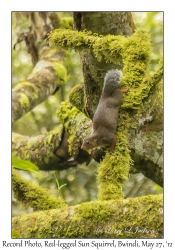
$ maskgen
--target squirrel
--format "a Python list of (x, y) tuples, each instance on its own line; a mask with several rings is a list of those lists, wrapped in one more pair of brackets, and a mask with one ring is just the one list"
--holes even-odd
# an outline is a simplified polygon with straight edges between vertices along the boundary
[(107, 72), (104, 78), (104, 84), (98, 106), (94, 114), (92, 122), (93, 129), (93, 133), (86, 138), (83, 142), (81, 149), (86, 150), (92, 149), (97, 147), (101, 147), (109, 145), (110, 147), (110, 152), (113, 153), (115, 148), (116, 142), (116, 134), (117, 122), (119, 111), (122, 101), (123, 93), (128, 92), (129, 88), (126, 88), (121, 90), (117, 89), (122, 76), (122, 71), (115, 69), (117, 70), (111, 70)]

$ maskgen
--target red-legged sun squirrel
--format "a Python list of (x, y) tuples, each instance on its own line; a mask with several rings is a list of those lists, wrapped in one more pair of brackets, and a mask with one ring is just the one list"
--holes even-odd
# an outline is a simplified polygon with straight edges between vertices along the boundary
[(98, 106), (94, 114), (92, 122), (93, 126), (93, 133), (86, 138), (85, 139), (81, 147), (83, 150), (87, 150), (92, 149), (98, 147), (102, 147), (108, 145), (110, 146), (110, 150), (111, 154), (114, 151), (116, 143), (116, 132), (117, 122), (119, 111), (120, 105), (121, 107), (123, 93), (124, 93), (128, 92), (129, 88), (126, 88), (121, 90), (117, 89), (122, 76), (122, 72), (121, 71), (116, 69), (117, 70), (111, 70), (107, 72), (104, 78), (104, 84)]

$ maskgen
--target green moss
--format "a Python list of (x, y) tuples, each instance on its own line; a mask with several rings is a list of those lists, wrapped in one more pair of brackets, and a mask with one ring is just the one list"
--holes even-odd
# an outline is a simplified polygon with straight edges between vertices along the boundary
[[(27, 214), (12, 218), (12, 225), (14, 232), (19, 232), (19, 237), (22, 238), (120, 238), (124, 235), (124, 238), (160, 238), (162, 235), (162, 218), (163, 220), (162, 211), (162, 196), (151, 196), (135, 198), (131, 198), (126, 200), (97, 201), (84, 203), (75, 207), (71, 207), (59, 209), (51, 209), (53, 210), (35, 212), (31, 214)], [(126, 228), (131, 228), (130, 233), (126, 232)], [(141, 231), (145, 229), (148, 230), (148, 234)], [(139, 232), (135, 231), (138, 229), (142, 230)]]
[(13, 170), (12, 178), (13, 184), (13, 189), (14, 193), (18, 200), (22, 201), (24, 204), (28, 204), (36, 210), (44, 210), (56, 208), (63, 207), (67, 206), (61, 197), (56, 198), (55, 196), (51, 195), (51, 193), (46, 189), (39, 186), (35, 185), (24, 179), (15, 171)]
[(99, 166), (97, 179), (99, 184), (99, 192), (98, 196), (99, 200), (106, 200), (124, 198), (123, 189), (122, 189), (124, 181), (128, 179), (129, 174), (130, 166), (132, 162), (130, 155), (130, 151), (128, 146), (128, 142), (127, 138), (128, 134), (127, 129), (123, 129), (121, 124), (119, 124), (117, 135), (117, 142), (116, 146), (115, 151), (113, 154), (107, 153), (105, 157), (100, 166)]
[(108, 35), (103, 37), (102, 36), (98, 37), (92, 47), (94, 54), (98, 61), (102, 61), (103, 58), (105, 58), (106, 62), (113, 62), (116, 64), (122, 64), (122, 60), (121, 53), (122, 45), (125, 40), (125, 37), (122, 36)]
[(87, 120), (89, 120), (88, 118), (84, 116), (84, 114), (80, 112), (77, 108), (73, 106), (68, 102), (62, 102), (59, 109), (57, 111), (57, 115), (60, 119), (65, 128), (69, 135), (68, 144), (69, 142), (69, 151), (71, 155), (77, 155), (79, 151), (79, 148), (82, 142), (82, 136), (84, 132), (84, 125)]
[(55, 71), (56, 75), (58, 79), (58, 85), (65, 84), (67, 81), (68, 75), (67, 77), (67, 72), (63, 64), (58, 62), (54, 62), (53, 64), (53, 68)]
[(18, 230), (12, 229), (12, 238), (20, 238), (20, 231)]
[(130, 90), (128, 94), (124, 95), (121, 111), (118, 122), (117, 143), (115, 153), (111, 155), (107, 154), (99, 168), (98, 180), (99, 184), (99, 194), (98, 196), (100, 200), (115, 199), (124, 197), (122, 190), (123, 182), (128, 178), (130, 166), (132, 163), (130, 156), (130, 151), (128, 147), (128, 130), (132, 124), (134, 119), (130, 114), (130, 111), (123, 108), (140, 109), (143, 102), (148, 96), (150, 92), (150, 88), (156, 84), (162, 76), (162, 68), (161, 65), (157, 72), (155, 72), (153, 76), (147, 76), (149, 62), (150, 60), (150, 39), (148, 34), (144, 31), (140, 30), (135, 33), (132, 37), (128, 37), (124, 42), (121, 49), (121, 53), (124, 65), (123, 70), (123, 75), (120, 87), (128, 86)]
[(33, 99), (33, 101), (38, 99), (39, 98), (37, 92), (38, 92), (37, 89), (36, 85), (32, 83), (29, 81), (25, 81), (18, 83), (16, 87), (15, 86), (15, 91), (18, 91), (19, 90), (20, 97), (19, 99), (21, 104), (24, 109), (26, 109), (30, 107), (30, 103)]
[[(98, 61), (104, 60), (123, 66), (123, 76), (119, 88), (129, 87), (129, 92), (124, 94), (123, 101), (120, 111), (117, 130), (117, 143), (115, 151), (112, 155), (107, 153), (99, 169), (98, 177), (99, 187), (99, 199), (103, 200), (123, 198), (122, 186), (124, 181), (128, 179), (129, 170), (132, 163), (130, 156), (130, 151), (128, 145), (128, 129), (137, 125), (135, 120), (137, 115), (136, 113), (133, 117), (132, 110), (140, 110), (144, 105), (145, 100), (149, 97), (150, 91), (162, 77), (162, 68), (161, 64), (159, 68), (152, 76), (148, 75), (150, 59), (150, 35), (144, 30), (137, 30), (132, 36), (128, 37), (110, 35), (104, 36), (85, 31), (81, 32), (64, 30), (55, 30), (49, 35), (51, 45), (56, 47), (61, 45), (66, 48), (73, 48), (79, 50), (90, 49)], [(79, 110), (84, 111), (83, 106), (84, 104), (82, 96), (83, 96), (82, 89), (75, 87), (70, 96), (71, 101)], [(74, 144), (77, 136), (75, 131), (70, 131), (70, 136), (69, 140), (70, 144)], [(65, 116), (65, 110), (62, 115), (60, 111), (58, 116), (62, 117)], [(73, 119), (79, 115), (75, 113)], [(70, 121), (69, 125), (66, 125), (69, 130)], [(64, 123), (65, 125), (65, 119), (62, 119)], [(66, 111), (67, 116), (69, 112)]]
[[(109, 217), (114, 211), (115, 210), (109, 207), (103, 202), (99, 201), (94, 201), (96, 202), (92, 202), (84, 203), (77, 207), (76, 213), (76, 217), (80, 217), (86, 220), (86, 219), (90, 219), (93, 218), (93, 222), (96, 223), (100, 222), (101, 223), (102, 221), (105, 222), (109, 219)], [(73, 221), (76, 218), (72, 218)]]
[(30, 104), (29, 100), (26, 94), (22, 93), (20, 93), (19, 102), (23, 108), (27, 108), (31, 105)]
[(46, 145), (50, 146), (53, 142), (55, 135), (56, 133), (57, 137), (58, 138), (59, 138), (61, 142), (61, 139), (63, 131), (63, 127), (61, 124), (58, 128), (48, 132), (43, 141), (45, 147)]
[(67, 48), (82, 49), (86, 49), (92, 45), (95, 40), (96, 37), (98, 37), (96, 34), (92, 35), (92, 32), (81, 32), (69, 30), (61, 29), (57, 29), (53, 31), (49, 34), (49, 40), (50, 46), (54, 46), (58, 47), (61, 46)]
[(29, 87), (33, 89), (34, 92), (36, 87), (33, 83), (32, 83), (28, 81), (23, 81), (22, 84), (24, 86)]
[[(51, 46), (57, 47), (61, 46), (65, 48), (73, 48), (77, 50), (90, 49), (94, 54), (98, 61), (101, 61), (103, 57), (108, 62), (121, 63), (122, 57), (129, 53), (132, 57), (133, 51), (131, 46), (136, 48), (135, 59), (143, 59), (147, 60), (150, 54), (149, 50), (147, 51), (148, 44), (150, 39), (146, 31), (142, 30), (136, 30), (133, 36), (129, 37), (110, 35), (105, 36), (96, 34), (89, 31), (84, 31), (80, 32), (76, 31), (60, 29), (56, 29), (50, 33), (49, 37), (49, 41)], [(129, 49), (128, 47), (129, 44)]]
[[(101, 61), (103, 57), (107, 62), (112, 62), (119, 65), (119, 64), (123, 65), (123, 75), (120, 87), (128, 86), (130, 88), (130, 92), (126, 95), (125, 100), (122, 107), (126, 108), (139, 109), (140, 105), (142, 105), (143, 99), (147, 97), (149, 93), (151, 86), (151, 78), (149, 82), (149, 78), (145, 76), (148, 74), (148, 67), (150, 60), (150, 37), (145, 30), (137, 30), (131, 37), (127, 37), (110, 35), (105, 36), (94, 34), (85, 31), (81, 32), (66, 30), (57, 29), (50, 33), (50, 42), (52, 46), (62, 46), (68, 48), (72, 48), (80, 50), (85, 49), (90, 49), (94, 54), (98, 61)], [(78, 109), (83, 110), (83, 108), (78, 105)], [(160, 70), (156, 74), (161, 75)], [(76, 103), (74, 97), (72, 101)], [(83, 101), (81, 98), (79, 100)]]
[(76, 108), (82, 112), (84, 112), (84, 85), (76, 85), (76, 86), (72, 88), (69, 94), (69, 99), (70, 103), (76, 107)]
[(149, 36), (146, 32), (142, 30), (138, 30), (137, 32), (132, 35), (134, 36), (129, 37), (126, 39), (123, 47), (121, 52), (124, 66), (123, 69), (123, 76), (121, 82), (121, 88), (124, 86), (128, 86), (130, 89), (129, 93), (125, 96), (124, 101), (122, 107), (135, 109), (135, 108), (139, 109), (139, 108), (142, 103), (143, 98), (145, 94), (147, 94), (149, 89), (150, 89), (149, 85), (145, 82), (143, 80), (146, 75), (148, 72), (148, 67), (150, 59), (150, 40)]

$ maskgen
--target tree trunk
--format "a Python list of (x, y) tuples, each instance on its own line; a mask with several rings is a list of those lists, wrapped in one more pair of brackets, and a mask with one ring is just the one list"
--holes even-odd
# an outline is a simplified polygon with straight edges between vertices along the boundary
[[(107, 34), (116, 35), (130, 36), (133, 34), (132, 21), (132, 16), (130, 12), (74, 12), (73, 17), (74, 15), (74, 27), (79, 31), (87, 30), (100, 35), (109, 35)], [(105, 74), (109, 69), (116, 68), (116, 65), (112, 63), (107, 63), (104, 58), (99, 62), (94, 56), (92, 52), (87, 50), (80, 51), (81, 58), (85, 89), (85, 102), (86, 104), (85, 109), (90, 118), (92, 118), (97, 106), (100, 97), (102, 86), (102, 80)]]

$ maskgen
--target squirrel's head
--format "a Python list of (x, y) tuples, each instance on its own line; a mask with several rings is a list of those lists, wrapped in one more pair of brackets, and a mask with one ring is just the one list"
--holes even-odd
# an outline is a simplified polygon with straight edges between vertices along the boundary
[(98, 147), (98, 137), (93, 135), (94, 134), (91, 135), (84, 139), (83, 143), (81, 147), (81, 149), (86, 150), (92, 149), (96, 147)]

